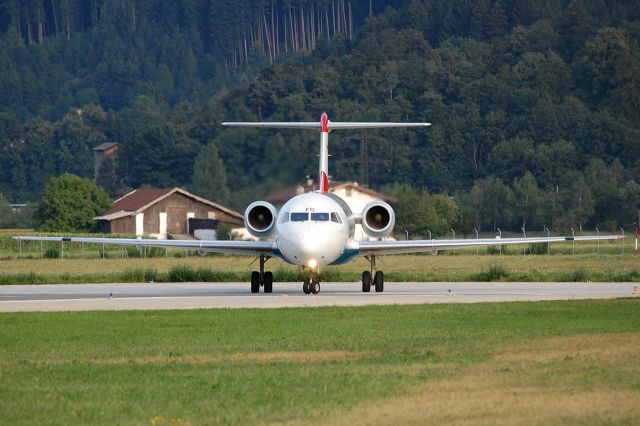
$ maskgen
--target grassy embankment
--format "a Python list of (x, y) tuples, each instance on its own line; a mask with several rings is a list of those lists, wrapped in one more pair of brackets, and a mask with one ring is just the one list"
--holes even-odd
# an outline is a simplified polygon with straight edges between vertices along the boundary
[(0, 314), (0, 424), (153, 424), (157, 425), (250, 424), (277, 422), (336, 424), (438, 424), (446, 423), (518, 424), (640, 424), (640, 373), (636, 357), (640, 347), (640, 302), (636, 300), (302, 309)]
[[(6, 236), (0, 236), (0, 284), (16, 284), (106, 282), (122, 282), (249, 281), (251, 270), (257, 268), (251, 257), (218, 255), (201, 257), (193, 252), (175, 250), (165, 253), (164, 249), (151, 249), (142, 252), (133, 246), (125, 250), (119, 247), (105, 246), (106, 258), (102, 258), (102, 245), (92, 245), (49, 243), (24, 243), (20, 248), (16, 241)], [(502, 255), (497, 254), (495, 247), (440, 252), (437, 257), (429, 254), (379, 257), (378, 268), (385, 271), (387, 281), (640, 281), (640, 265), (629, 240), (623, 255), (621, 242), (610, 243), (575, 243), (576, 255), (572, 254), (574, 247), (570, 242), (551, 244), (551, 255), (546, 255), (546, 245), (536, 245), (523, 256), (523, 246), (504, 246)], [(362, 270), (369, 269), (366, 260), (360, 259), (352, 263), (338, 267), (327, 267), (322, 270), (322, 279), (326, 281), (359, 281)], [(277, 281), (302, 281), (299, 269), (273, 258), (267, 265)], [(46, 253), (53, 254), (55, 258), (46, 258)]]
[[(386, 281), (579, 281), (640, 281), (640, 263), (635, 255), (598, 255), (592, 254), (570, 255), (522, 255), (494, 256), (465, 254), (452, 256), (410, 255), (380, 257), (378, 261), (378, 269), (385, 270)], [(214, 257), (105, 259), (13, 259), (0, 261), (0, 284), (15, 284), (109, 282), (192, 282), (248, 281), (251, 270), (257, 267), (252, 258), (237, 256), (212, 256)], [(362, 270), (368, 269), (368, 262), (362, 258), (352, 263), (338, 267), (328, 267), (322, 270), (322, 278), (326, 281), (358, 281)], [(300, 271), (295, 267), (285, 264), (277, 259), (272, 259), (266, 265), (273, 271), (276, 281), (301, 281)]]

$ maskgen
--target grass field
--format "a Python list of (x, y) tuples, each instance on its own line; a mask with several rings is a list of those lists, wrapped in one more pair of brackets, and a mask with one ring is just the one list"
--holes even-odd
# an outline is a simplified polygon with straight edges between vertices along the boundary
[(0, 424), (14, 425), (53, 424), (187, 425), (214, 424), (445, 424), (640, 424), (640, 369), (637, 358), (640, 348), (640, 301), (630, 300), (300, 309), (0, 314)]
[[(403, 255), (378, 257), (377, 268), (383, 270), (387, 281), (613, 281), (640, 281), (640, 260), (633, 254), (604, 254), (548, 255), (477, 255), (468, 253), (456, 255)], [(192, 256), (180, 258), (173, 257), (113, 259), (10, 259), (0, 260), (0, 284), (111, 282), (215, 281), (248, 281), (251, 270), (258, 267), (253, 258), (238, 256)], [(324, 281), (358, 281), (362, 271), (368, 269), (368, 261), (360, 258), (354, 262), (338, 267), (329, 267), (321, 270)], [(275, 258), (267, 262), (267, 268), (273, 270), (275, 281), (297, 281), (302, 279), (298, 268), (286, 264)]]

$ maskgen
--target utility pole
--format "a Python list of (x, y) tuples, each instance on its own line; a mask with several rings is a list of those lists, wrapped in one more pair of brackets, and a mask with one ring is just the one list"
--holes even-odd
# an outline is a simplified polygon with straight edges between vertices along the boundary
[(366, 133), (363, 129), (362, 136), (360, 145), (361, 163), (361, 185), (368, 187), (369, 180), (368, 165), (368, 159)]

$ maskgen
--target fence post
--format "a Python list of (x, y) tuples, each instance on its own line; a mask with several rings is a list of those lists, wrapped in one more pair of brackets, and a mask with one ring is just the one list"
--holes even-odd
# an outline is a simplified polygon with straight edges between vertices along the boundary
[[(547, 237), (550, 238), (550, 231), (548, 227), (547, 228), (545, 223), (544, 227), (544, 231), (545, 229), (547, 233)], [(550, 240), (547, 244), (548, 251), (548, 255), (550, 255)]]
[(625, 233), (623, 228), (621, 226), (620, 229), (622, 233), (622, 254), (626, 253), (625, 252)]
[[(597, 241), (597, 251), (598, 255), (600, 253), (599, 248), (599, 238)], [(595, 228), (596, 230), (598, 238), (600, 236), (598, 227)]]
[[(479, 238), (479, 233), (477, 229), (478, 228), (474, 228), (474, 231), (476, 235), (476, 240), (480, 239)], [(476, 246), (476, 253), (478, 256), (479, 252), (479, 248), (480, 247)]]
[[(449, 229), (451, 230), (453, 237), (454, 241), (455, 239), (455, 230), (454, 232), (453, 228)], [(456, 254), (456, 250), (454, 248), (453, 253), (454, 254)]]

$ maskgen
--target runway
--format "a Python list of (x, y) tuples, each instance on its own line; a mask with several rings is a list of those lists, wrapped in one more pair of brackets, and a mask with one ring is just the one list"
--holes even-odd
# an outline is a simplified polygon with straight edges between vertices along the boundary
[(465, 303), (620, 298), (635, 296), (637, 283), (561, 283), (466, 282), (462, 283), (385, 283), (385, 291), (381, 293), (363, 293), (359, 283), (323, 283), (319, 295), (303, 295), (300, 283), (274, 283), (273, 294), (251, 294), (248, 283), (108, 284), (8, 285), (0, 287), (0, 312), (39, 311), (137, 310), (171, 309), (244, 308), (277, 308), (300, 307), (424, 304), (443, 303)]

